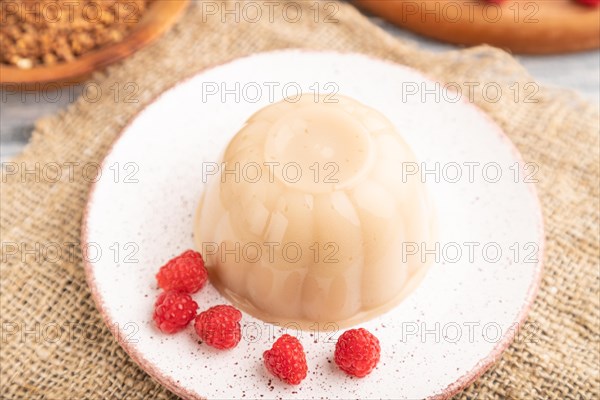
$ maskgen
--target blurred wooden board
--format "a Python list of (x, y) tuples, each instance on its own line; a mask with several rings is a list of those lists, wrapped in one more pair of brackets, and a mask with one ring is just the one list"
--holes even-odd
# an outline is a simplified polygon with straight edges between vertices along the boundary
[(562, 53), (596, 49), (600, 47), (600, 9), (582, 5), (573, 0), (507, 0), (500, 5), (490, 4), (483, 0), (353, 0), (359, 7), (402, 27), (426, 36), (451, 43), (469, 45), (488, 44), (506, 49), (516, 53), (531, 54), (543, 54)]
[(52, 82), (68, 85), (84, 81), (95, 71), (121, 60), (155, 40), (172, 26), (188, 5), (189, 0), (160, 0), (152, 2), (137, 24), (132, 30), (122, 41), (105, 46), (83, 55), (70, 62), (62, 63), (50, 66), (41, 66), (28, 69), (21, 69), (11, 65), (0, 64), (0, 85), (9, 86), (12, 91), (16, 86), (19, 90), (26, 89), (40, 89), (35, 85), (39, 83)]

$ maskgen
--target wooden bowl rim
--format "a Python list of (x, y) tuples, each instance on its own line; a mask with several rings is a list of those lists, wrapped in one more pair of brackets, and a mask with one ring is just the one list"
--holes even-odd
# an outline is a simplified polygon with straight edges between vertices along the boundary
[[(554, 0), (550, 1), (534, 0), (507, 0), (501, 4), (488, 3), (482, 0), (459, 2), (451, 0), (436, 0), (437, 4), (435, 9), (424, 7), (427, 1), (409, 0), (351, 0), (361, 10), (384, 19), (395, 25), (416, 33), (442, 42), (465, 46), (490, 45), (518, 54), (541, 55), (552, 55), (597, 50), (600, 46), (600, 38), (598, 34), (600, 27), (600, 7), (592, 7), (577, 3), (575, 0)], [(443, 16), (443, 9), (448, 6), (458, 7), (460, 14), (454, 20)], [(484, 10), (494, 8), (500, 13), (496, 20), (488, 20), (482, 16)], [(436, 12), (439, 20), (431, 21)]]
[[(49, 66), (42, 66), (29, 69), (24, 69), (0, 64), (0, 85), (47, 83), (51, 82), (80, 83), (82, 77), (89, 75), (93, 72), (125, 58), (154, 41), (163, 33), (174, 24), (188, 4), (190, 0), (152, 0), (148, 9), (142, 16), (136, 27), (131, 30), (120, 42), (101, 47), (83, 55), (70, 62)], [(71, 78), (73, 82), (63, 82)]]

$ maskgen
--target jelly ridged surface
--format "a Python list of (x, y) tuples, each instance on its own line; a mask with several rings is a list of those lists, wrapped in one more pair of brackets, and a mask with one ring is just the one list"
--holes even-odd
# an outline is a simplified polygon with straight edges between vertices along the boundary
[(382, 114), (352, 99), (337, 95), (332, 99), (305, 94), (299, 101), (284, 100), (266, 107), (254, 114), (230, 142), (216, 173), (210, 177), (195, 219), (195, 242), (205, 258), (213, 284), (239, 307), (264, 321), (281, 323), (294, 322), (304, 328), (315, 322), (344, 326), (371, 318), (394, 306), (413, 290), (423, 277), (427, 268), (418, 255), (405, 255), (406, 243), (431, 243), (434, 239), (435, 215), (420, 176), (403, 174), (403, 163), (417, 163), (415, 156), (393, 126)]

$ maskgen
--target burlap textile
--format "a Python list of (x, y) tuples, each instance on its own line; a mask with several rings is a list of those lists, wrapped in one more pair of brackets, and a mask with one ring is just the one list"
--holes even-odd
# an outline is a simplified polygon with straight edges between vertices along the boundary
[[(498, 82), (506, 94), (496, 103), (485, 101), (480, 90), (474, 90), (475, 102), (506, 131), (526, 159), (539, 165), (538, 188), (544, 213), (547, 239), (544, 279), (528, 322), (537, 328), (531, 340), (517, 340), (492, 369), (463, 392), (462, 397), (493, 398), (596, 399), (600, 390), (599, 361), (599, 110), (568, 91), (543, 88), (534, 96), (538, 103), (525, 102), (528, 90), (521, 90), (517, 99), (509, 88), (516, 80), (522, 87), (532, 79), (510, 55), (487, 46), (434, 55), (388, 36), (348, 4), (339, 3), (334, 22), (322, 22), (329, 9), (314, 23), (314, 2), (300, 2), (305, 16), (293, 23), (285, 20), (280, 9), (271, 15), (266, 11), (257, 23), (241, 17), (237, 24), (231, 16), (223, 23), (220, 16), (204, 16), (198, 2), (194, 3), (170, 33), (151, 46), (94, 78), (105, 94), (95, 103), (81, 99), (66, 111), (38, 122), (30, 145), (13, 161), (31, 169), (38, 165), (100, 162), (126, 122), (149, 101), (178, 81), (206, 67), (255, 52), (291, 47), (362, 52), (411, 66), (443, 82)], [(80, 224), (90, 184), (76, 165), (72, 175), (64, 165), (61, 181), (36, 180), (36, 175), (3, 175), (1, 214), (2, 255), (1, 314), (3, 332), (0, 352), (2, 399), (49, 399), (170, 398), (174, 396), (144, 373), (128, 357), (102, 323), (85, 282), (80, 251), (75, 249), (73, 258), (63, 247), (60, 259), (31, 249), (51, 243), (79, 243)], [(110, 88), (116, 83), (136, 82), (138, 103), (124, 102), (125, 89), (116, 101)], [(55, 341), (51, 334), (57, 325), (67, 333)], [(378, 79), (359, 76), (355, 79)]]

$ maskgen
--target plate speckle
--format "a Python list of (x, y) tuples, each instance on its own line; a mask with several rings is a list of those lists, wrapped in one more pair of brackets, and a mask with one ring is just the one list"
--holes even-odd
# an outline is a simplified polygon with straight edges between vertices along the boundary
[[(320, 52), (284, 51), (254, 55), (202, 72), (165, 93), (132, 120), (103, 163), (102, 175), (91, 193), (83, 229), (83, 243), (89, 250), (85, 266), (95, 299), (114, 335), (134, 359), (158, 380), (185, 398), (321, 398), (325, 392), (328, 398), (418, 398), (452, 394), (484, 371), (510, 342), (518, 323), (522, 323), (537, 289), (542, 266), (543, 232), (541, 215), (533, 184), (515, 178), (515, 171), (523, 172), (523, 163), (511, 143), (488, 117), (471, 104), (442, 96), (436, 101), (432, 97), (404, 96), (405, 82), (434, 89), (436, 83), (405, 67), (361, 55)], [(158, 294), (154, 275), (168, 259), (193, 246), (192, 221), (203, 187), (202, 162), (216, 162), (229, 140), (253, 112), (290, 94), (280, 90), (268, 91), (275, 81), (281, 87), (293, 85), (307, 92), (338, 91), (380, 111), (392, 121), (420, 159), (420, 170), (440, 168), (439, 179), (425, 175), (439, 218), (439, 248), (433, 251), (439, 258), (422, 283), (402, 304), (385, 314), (361, 325), (379, 337), (383, 354), (379, 366), (364, 379), (349, 378), (334, 365), (333, 350), (339, 333), (318, 325), (311, 331), (273, 325), (244, 314), (242, 342), (233, 350), (221, 352), (199, 343), (192, 326), (176, 335), (158, 333), (151, 320), (154, 300)], [(298, 336), (306, 351), (310, 374), (299, 386), (288, 386), (268, 374), (262, 364), (262, 353), (284, 332)], [(193, 296), (202, 310), (227, 301), (209, 285)], [(208, 95), (215, 88), (241, 88), (239, 98)], [(501, 176), (496, 183), (489, 169), (483, 177), (485, 165), (500, 166)], [(243, 87), (265, 87), (261, 96), (244, 95)], [(449, 170), (457, 165), (464, 176), (456, 182)], [(479, 163), (472, 180), (466, 174)]]

